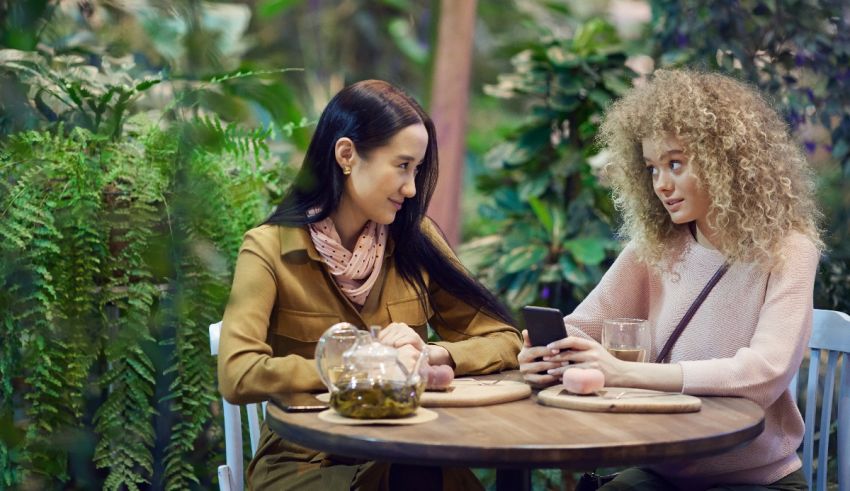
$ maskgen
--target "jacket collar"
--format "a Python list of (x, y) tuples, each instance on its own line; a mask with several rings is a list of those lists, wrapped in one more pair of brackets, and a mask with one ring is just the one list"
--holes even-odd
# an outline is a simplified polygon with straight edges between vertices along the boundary
[[(322, 261), (322, 258), (316, 249), (311, 237), (307, 226), (295, 227), (279, 226), (279, 237), (281, 248), (280, 252), (282, 257), (292, 252), (299, 251), (305, 251), (310, 259), (317, 261)], [(391, 256), (394, 250), (394, 242), (392, 237), (388, 237), (385, 253), (385, 257)]]

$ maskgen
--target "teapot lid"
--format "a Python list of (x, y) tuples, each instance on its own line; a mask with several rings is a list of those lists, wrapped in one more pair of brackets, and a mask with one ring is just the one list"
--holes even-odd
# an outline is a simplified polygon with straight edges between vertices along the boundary
[(361, 364), (371, 366), (382, 364), (395, 364), (397, 357), (397, 349), (380, 343), (377, 338), (377, 334), (381, 328), (373, 325), (369, 328), (371, 336), (365, 337), (349, 350), (344, 353), (343, 357), (347, 363), (351, 363), (356, 365)]

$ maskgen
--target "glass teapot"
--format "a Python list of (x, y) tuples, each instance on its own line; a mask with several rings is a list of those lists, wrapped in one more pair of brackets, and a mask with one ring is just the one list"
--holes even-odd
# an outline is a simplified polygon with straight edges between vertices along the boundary
[(376, 338), (381, 326), (372, 326), (369, 332), (362, 331), (349, 323), (339, 323), (330, 327), (322, 336), (317, 344), (315, 356), (320, 377), (330, 391), (330, 406), (343, 416), (360, 419), (396, 418), (410, 415), (417, 409), (426, 378), (419, 372), (424, 368), (427, 356), (424, 350), (410, 369), (398, 359), (398, 350), (380, 343)]

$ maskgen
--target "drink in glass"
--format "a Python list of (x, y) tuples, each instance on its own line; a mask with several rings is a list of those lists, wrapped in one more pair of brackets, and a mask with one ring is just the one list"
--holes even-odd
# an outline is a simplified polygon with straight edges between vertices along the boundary
[(624, 361), (641, 362), (646, 362), (651, 340), (648, 321), (643, 319), (623, 318), (603, 320), (602, 344), (612, 355)]

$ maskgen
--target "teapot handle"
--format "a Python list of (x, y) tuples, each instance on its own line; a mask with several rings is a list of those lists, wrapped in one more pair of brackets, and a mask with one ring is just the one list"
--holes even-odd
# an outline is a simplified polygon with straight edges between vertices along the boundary
[(424, 364), (427, 363), (428, 359), (427, 349), (423, 349), (420, 354), (409, 373), (408, 374), (407, 379), (408, 383), (413, 383), (416, 376), (421, 376), (420, 371)]
[[(342, 322), (332, 325), (322, 336), (316, 344), (315, 359), (318, 373), (322, 381), (332, 393), (336, 389), (335, 382), (337, 377), (344, 369), (342, 355), (347, 350), (364, 340), (364, 336), (368, 338), (369, 334), (356, 328), (356, 326), (346, 322)], [(331, 371), (337, 372), (332, 375)]]

